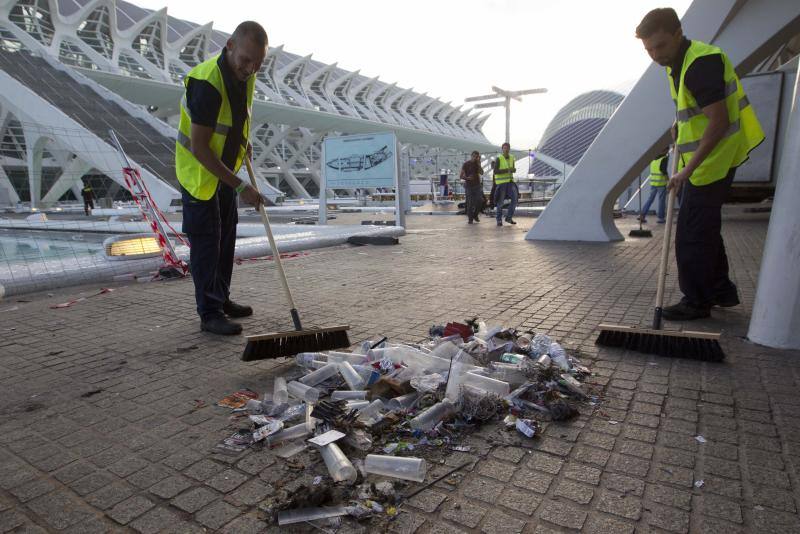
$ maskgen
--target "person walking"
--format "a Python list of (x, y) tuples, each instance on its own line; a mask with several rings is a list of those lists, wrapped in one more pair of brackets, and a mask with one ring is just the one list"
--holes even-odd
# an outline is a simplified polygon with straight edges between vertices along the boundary
[(180, 119), (176, 147), (176, 173), (181, 186), (183, 213), (183, 230), (190, 242), (190, 267), (195, 289), (195, 298), (202, 331), (223, 335), (241, 334), (242, 326), (228, 319), (252, 315), (252, 307), (235, 303), (229, 298), (238, 219), (237, 195), (248, 205), (257, 206), (264, 202), (260, 192), (235, 176), (246, 157), (251, 157), (251, 146), (248, 142), (256, 74), (259, 70), (267, 53), (268, 35), (259, 23), (248, 21), (239, 24), (219, 54), (195, 66), (184, 79), (185, 93), (180, 106)]
[(514, 156), (510, 154), (510, 144), (507, 142), (502, 145), (502, 152), (495, 161), (493, 172), (494, 180), (496, 187), (494, 194), (494, 202), (496, 213), (497, 226), (503, 226), (503, 206), (506, 198), (510, 198), (511, 201), (506, 214), (505, 221), (510, 224), (516, 225), (513, 216), (517, 205), (518, 197), (518, 190), (516, 185), (513, 180), (513, 176), (515, 171), (515, 160)]
[(667, 162), (668, 164), (668, 150), (651, 162), (649, 179), (650, 187), (650, 194), (639, 215), (641, 222), (647, 222), (646, 217), (655, 199), (658, 198), (657, 213), (657, 222), (661, 224), (665, 223), (666, 201), (666, 188), (668, 181)]
[(673, 8), (660, 8), (648, 12), (636, 29), (636, 34), (653, 60), (665, 68), (670, 92), (676, 107), (678, 173), (669, 178), (668, 189), (682, 189), (683, 196), (677, 222), (675, 247), (680, 289), (684, 296), (681, 301), (662, 310), (664, 319), (682, 321), (708, 317), (713, 306), (729, 307), (739, 305), (737, 288), (729, 277), (729, 268), (721, 231), (721, 208), (730, 190), (737, 167), (746, 161), (750, 152), (764, 140), (764, 133), (731, 62), (725, 53), (716, 46), (684, 37), (678, 16)]
[(483, 205), (483, 191), (482, 176), (484, 172), (480, 162), (480, 153), (477, 151), (472, 151), (470, 159), (463, 164), (460, 174), (460, 178), (464, 180), (465, 196), (465, 209), (468, 220), (468, 224), (473, 224), (473, 222), (480, 222), (479, 215)]
[(85, 215), (90, 217), (91, 212), (94, 208), (94, 199), (95, 199), (92, 187), (87, 183), (85, 183), (81, 191), (82, 199), (83, 197)]

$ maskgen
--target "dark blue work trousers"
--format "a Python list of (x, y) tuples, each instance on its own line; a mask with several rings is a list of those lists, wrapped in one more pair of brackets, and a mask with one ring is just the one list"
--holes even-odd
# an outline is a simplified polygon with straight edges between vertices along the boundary
[(190, 245), (190, 269), (195, 288), (197, 312), (203, 322), (223, 316), (222, 306), (229, 298), (234, 256), (238, 218), (237, 205), (237, 194), (232, 188), (220, 182), (216, 192), (208, 201), (198, 200), (182, 188), (183, 220), (182, 230), (187, 235)]

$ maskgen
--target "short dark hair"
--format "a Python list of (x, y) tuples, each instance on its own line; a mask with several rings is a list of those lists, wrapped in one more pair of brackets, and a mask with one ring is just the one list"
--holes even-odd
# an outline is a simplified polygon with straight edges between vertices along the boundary
[(260, 46), (266, 47), (268, 44), (268, 37), (264, 28), (258, 23), (254, 21), (244, 21), (237, 26), (230, 38), (235, 41), (239, 41), (246, 37), (251, 39)]
[(501, 148), (508, 146), (510, 150), (510, 143), (506, 142), (504, 142), (501, 146)]
[(661, 30), (668, 32), (670, 34), (675, 34), (677, 30), (681, 28), (681, 23), (676, 11), (672, 8), (657, 8), (646, 14), (636, 29), (636, 37), (640, 39), (647, 38)]
[(480, 153), (476, 150), (475, 150), (471, 152), (471, 156), (478, 155), (480, 155)]

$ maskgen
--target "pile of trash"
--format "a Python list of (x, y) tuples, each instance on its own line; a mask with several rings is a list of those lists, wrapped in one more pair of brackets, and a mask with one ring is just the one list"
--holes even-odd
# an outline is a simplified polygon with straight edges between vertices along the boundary
[(217, 445), (217, 453), (238, 454), (247, 448), (267, 448), (290, 465), (294, 456), (303, 451), (322, 457), (328, 476), (316, 476), (311, 484), (287, 491), (263, 512), (280, 525), (319, 520), (335, 521), (346, 515), (360, 519), (378, 514), (394, 517), (401, 502), (462, 468), (464, 463), (409, 494), (400, 497), (400, 488), (426, 480), (429, 452), (438, 450), (469, 452), (470, 447), (462, 444), (465, 435), (489, 421), (503, 421), (510, 432), (517, 432), (521, 439), (536, 438), (544, 421), (564, 421), (578, 416), (578, 404), (594, 400), (582, 382), (591, 372), (545, 334), (489, 327), (480, 320), (431, 327), (429, 341), (419, 344), (390, 343), (387, 339), (365, 341), (353, 352), (298, 353), (294, 375), (275, 378), (272, 393), (262, 396), (246, 389), (227, 396), (217, 404), (231, 408), (249, 424)]

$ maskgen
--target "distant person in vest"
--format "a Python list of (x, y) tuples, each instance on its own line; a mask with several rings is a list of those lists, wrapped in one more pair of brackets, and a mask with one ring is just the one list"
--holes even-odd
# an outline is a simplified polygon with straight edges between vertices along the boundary
[(469, 225), (480, 221), (479, 214), (483, 206), (483, 193), (482, 176), (484, 172), (480, 162), (480, 155), (478, 151), (472, 151), (470, 160), (464, 163), (461, 170), (460, 177), (464, 181), (465, 193), (465, 206)]
[(228, 319), (252, 315), (252, 307), (237, 304), (229, 298), (238, 218), (237, 193), (246, 204), (257, 206), (263, 201), (259, 192), (236, 176), (246, 157), (252, 157), (249, 142), (250, 116), (255, 84), (255, 77), (267, 53), (268, 40), (266, 32), (259, 23), (248, 21), (238, 26), (219, 55), (211, 58), (193, 68), (184, 79), (185, 95), (181, 103), (181, 113), (176, 150), (176, 173), (182, 189), (183, 229), (190, 242), (190, 267), (195, 289), (196, 302), (202, 330), (221, 335), (235, 335), (241, 332), (243, 326)]
[(685, 38), (676, 12), (669, 7), (648, 12), (636, 30), (636, 34), (653, 60), (666, 68), (669, 89), (676, 106), (678, 165), (679, 172), (669, 178), (668, 189), (682, 189), (682, 200), (676, 230), (676, 255), (680, 288), (684, 296), (680, 302), (663, 309), (664, 319), (679, 321), (708, 317), (713, 306), (731, 307), (739, 304), (737, 288), (729, 278), (727, 258), (721, 232), (721, 208), (729, 192), (737, 167), (747, 160), (749, 152), (763, 141), (764, 134), (731, 63), (725, 53), (715, 46)]
[(643, 207), (639, 217), (642, 223), (647, 222), (646, 217), (654, 201), (658, 196), (657, 215), (657, 222), (661, 224), (665, 223), (666, 201), (666, 188), (668, 181), (667, 175), (668, 149), (665, 149), (664, 152), (651, 162), (649, 174), (650, 192), (649, 196)]
[(507, 223), (514, 225), (516, 224), (513, 217), (517, 204), (518, 198), (518, 190), (516, 185), (513, 180), (513, 176), (515, 171), (515, 159), (513, 155), (510, 155), (510, 144), (507, 142), (502, 145), (502, 152), (495, 161), (494, 166), (494, 180), (496, 187), (494, 194), (494, 202), (496, 213), (497, 226), (503, 226), (503, 207), (506, 197), (511, 199), (505, 219)]
[(94, 196), (93, 190), (90, 185), (86, 184), (85, 183), (81, 191), (82, 199), (83, 197), (85, 215), (90, 217), (91, 212), (94, 208), (93, 202), (95, 197)]

